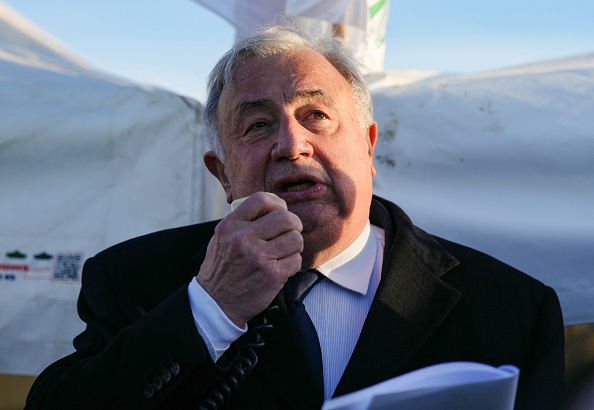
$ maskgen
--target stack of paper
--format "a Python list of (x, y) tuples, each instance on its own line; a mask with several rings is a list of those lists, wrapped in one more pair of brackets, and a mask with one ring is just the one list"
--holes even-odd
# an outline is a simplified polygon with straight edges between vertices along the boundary
[(490, 410), (513, 410), (520, 369), (511, 365), (504, 365), (497, 368), (486, 364), (471, 362), (453, 362), (429, 366), (388, 380), (364, 389), (326, 401), (321, 410), (377, 410), (381, 409), (448, 410), (471, 409)]

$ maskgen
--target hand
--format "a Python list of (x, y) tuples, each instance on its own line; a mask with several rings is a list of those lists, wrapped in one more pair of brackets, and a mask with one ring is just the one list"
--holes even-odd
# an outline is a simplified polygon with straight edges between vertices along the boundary
[(303, 249), (302, 224), (299, 218), (288, 210), (285, 202), (277, 197), (258, 192), (251, 196), (217, 225), (215, 233), (208, 246), (206, 257), (196, 278), (200, 284), (218, 304), (231, 321), (240, 327), (267, 307), (289, 278), (301, 268), (301, 253)]

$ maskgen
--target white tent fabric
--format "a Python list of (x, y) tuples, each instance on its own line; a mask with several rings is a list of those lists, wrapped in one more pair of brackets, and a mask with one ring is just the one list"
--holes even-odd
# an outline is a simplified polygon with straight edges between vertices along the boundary
[(72, 339), (84, 326), (77, 317), (76, 302), (80, 285), (81, 266), (85, 259), (108, 246), (141, 234), (212, 218), (213, 203), (203, 194), (208, 184), (202, 165), (203, 142), (200, 116), (201, 106), (196, 102), (165, 91), (141, 86), (97, 72), (72, 55), (62, 46), (0, 2), (0, 311), (0, 373), (37, 374), (48, 364), (73, 350)]
[[(374, 182), (375, 193), (392, 200), (402, 206), (415, 222), (427, 231), (481, 250), (510, 264), (554, 287), (560, 298), (566, 324), (588, 323), (594, 320), (594, 53), (581, 56), (508, 69), (468, 75), (438, 75), (398, 86), (398, 73), (387, 73), (370, 78), (374, 93), (373, 100), (380, 133), (376, 156), (378, 174)], [(432, 75), (421, 71), (420, 78)], [(408, 78), (414, 73), (404, 73)]]
[(0, 1), (0, 58), (4, 61), (16, 63), (21, 65), (47, 69), (59, 72), (71, 71), (78, 72), (86, 72), (91, 68), (82, 58), (76, 55), (58, 40), (32, 23), (24, 17)]
[(215, 0), (194, 0), (223, 17), (236, 28), (236, 38), (239, 39), (253, 33), (254, 29), (260, 26), (273, 23), (279, 16), (289, 16), (294, 17), (296, 22), (308, 31), (321, 30), (329, 33), (337, 27), (333, 25), (340, 25), (340, 32), (362, 66), (370, 73), (382, 71), (384, 67), (385, 44), (384, 39), (389, 13), (390, 0), (229, 0), (225, 1)]

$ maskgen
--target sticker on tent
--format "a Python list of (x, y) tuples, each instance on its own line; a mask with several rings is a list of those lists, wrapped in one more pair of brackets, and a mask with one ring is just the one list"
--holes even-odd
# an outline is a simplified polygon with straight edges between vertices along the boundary
[(0, 259), (0, 281), (11, 282), (16, 282), (22, 279), (31, 280), (46, 280), (54, 282), (61, 282), (80, 283), (82, 268), (84, 261), (84, 252), (80, 251), (62, 252), (57, 252), (53, 254), (44, 251), (33, 253), (24, 252), (18, 249), (13, 251), (4, 253)]
[(52, 281), (67, 281), (80, 282), (83, 260), (83, 253), (58, 253), (56, 256), (56, 263), (55, 261), (52, 277)]

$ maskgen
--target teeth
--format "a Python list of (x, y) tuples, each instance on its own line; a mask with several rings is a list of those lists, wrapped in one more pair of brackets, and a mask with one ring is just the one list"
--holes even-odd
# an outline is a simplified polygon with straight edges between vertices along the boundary
[(313, 186), (315, 182), (307, 181), (306, 182), (302, 182), (293, 184), (284, 184), (282, 188), (283, 192), (294, 192), (301, 191)]

